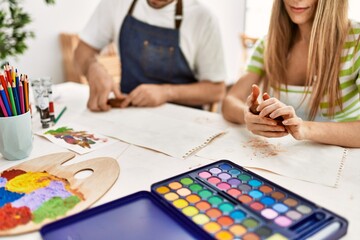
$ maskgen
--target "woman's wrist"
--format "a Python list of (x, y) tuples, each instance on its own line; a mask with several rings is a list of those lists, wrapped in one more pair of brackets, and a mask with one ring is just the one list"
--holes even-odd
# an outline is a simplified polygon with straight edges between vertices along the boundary
[(311, 140), (312, 136), (312, 134), (317, 130), (314, 130), (312, 126), (313, 124), (313, 122), (309, 121), (303, 121), (301, 124), (301, 129), (300, 127), (301, 135), (300, 134), (301, 138), (301, 139), (298, 140)]

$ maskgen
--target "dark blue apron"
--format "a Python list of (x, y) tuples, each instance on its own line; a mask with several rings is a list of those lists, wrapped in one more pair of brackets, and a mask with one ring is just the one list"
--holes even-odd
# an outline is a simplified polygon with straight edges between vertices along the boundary
[(176, 8), (175, 24), (176, 28), (172, 29), (154, 26), (148, 24), (135, 19), (132, 15), (137, 0), (134, 0), (122, 25), (120, 31), (119, 46), (121, 57), (121, 91), (128, 94), (140, 84), (185, 84), (197, 82), (180, 48), (179, 32), (182, 16), (182, 0), (178, 0)]

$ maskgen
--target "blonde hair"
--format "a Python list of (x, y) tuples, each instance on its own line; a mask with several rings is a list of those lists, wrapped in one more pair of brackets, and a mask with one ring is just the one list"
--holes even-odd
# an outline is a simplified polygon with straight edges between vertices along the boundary
[[(348, 0), (318, 0), (317, 6), (311, 32), (307, 66), (307, 75), (305, 85), (308, 91), (312, 86), (312, 93), (310, 97), (310, 104), (309, 119), (314, 119), (324, 96), (327, 96), (327, 101), (329, 104), (328, 115), (334, 116), (336, 105), (342, 106), (341, 96), (339, 82), (339, 75), (341, 64), (341, 55), (349, 29), (348, 10)], [(276, 96), (279, 96), (280, 83), (287, 85), (286, 70), (288, 54), (292, 46), (298, 27), (295, 23), (292, 22), (286, 11), (283, 0), (274, 0), (267, 41), (265, 49), (265, 67), (266, 75), (264, 79), (264, 89), (268, 92), (270, 87), (274, 88)]]

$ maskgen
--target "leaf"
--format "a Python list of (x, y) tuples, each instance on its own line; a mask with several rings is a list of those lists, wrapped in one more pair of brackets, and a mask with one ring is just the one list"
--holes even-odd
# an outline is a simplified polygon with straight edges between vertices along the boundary
[[(22, 0), (0, 0), (0, 9), (1, 7), (0, 16), (0, 63), (10, 57), (15, 57), (19, 55), (24, 53), (28, 46), (26, 42), (29, 38), (35, 38), (35, 32), (25, 29), (32, 21), (31, 16), (22, 8), (21, 4)], [(56, 0), (45, 0), (45, 4), (54, 4)]]

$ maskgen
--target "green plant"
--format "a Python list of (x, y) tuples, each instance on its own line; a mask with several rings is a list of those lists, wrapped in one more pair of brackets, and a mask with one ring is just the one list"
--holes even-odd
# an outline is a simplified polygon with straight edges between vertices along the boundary
[[(26, 27), (32, 20), (30, 15), (26, 12), (24, 10), (21, 5), (22, 0), (0, 0), (0, 63), (4, 62), (7, 58), (11, 57), (15, 57), (23, 53), (28, 47), (26, 41), (29, 38), (33, 38), (35, 35), (33, 31), (25, 29)], [(48, 4), (54, 4), (56, 0), (44, 0)]]

